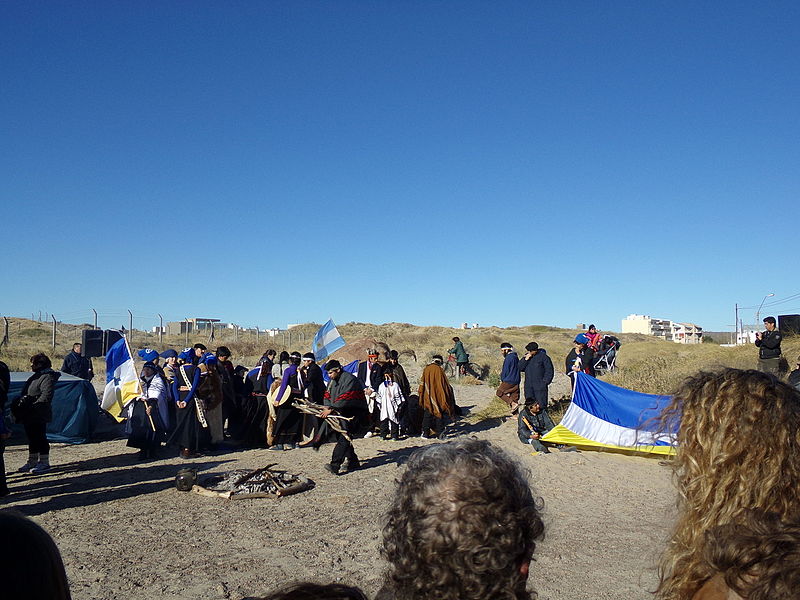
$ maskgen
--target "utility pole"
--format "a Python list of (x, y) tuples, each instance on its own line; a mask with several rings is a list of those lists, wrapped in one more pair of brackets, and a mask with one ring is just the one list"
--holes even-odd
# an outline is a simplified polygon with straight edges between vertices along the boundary
[(91, 309), (94, 314), (94, 322), (93, 320), (94, 325), (94, 329), (97, 329), (98, 323), (98, 314), (96, 310), (92, 308), (93, 309)]
[(735, 307), (735, 319), (734, 323), (736, 340), (734, 344), (738, 346), (740, 342), (739, 331), (738, 305), (736, 302)]

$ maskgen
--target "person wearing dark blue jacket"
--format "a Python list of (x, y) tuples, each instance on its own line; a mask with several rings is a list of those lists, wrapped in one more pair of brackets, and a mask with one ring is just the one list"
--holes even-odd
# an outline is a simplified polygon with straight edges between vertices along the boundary
[(517, 414), (519, 407), (520, 390), (519, 385), (521, 379), (520, 374), (518, 356), (510, 343), (505, 342), (499, 347), (504, 358), (504, 361), (500, 377), (500, 384), (496, 391), (496, 396), (508, 404), (512, 414)]
[(524, 392), (525, 396), (525, 403), (528, 404), (534, 401), (544, 410), (548, 405), (548, 387), (554, 376), (554, 370), (552, 362), (544, 349), (539, 347), (536, 342), (531, 342), (525, 346), (526, 352), (523, 358), (519, 360), (519, 370), (525, 374)]

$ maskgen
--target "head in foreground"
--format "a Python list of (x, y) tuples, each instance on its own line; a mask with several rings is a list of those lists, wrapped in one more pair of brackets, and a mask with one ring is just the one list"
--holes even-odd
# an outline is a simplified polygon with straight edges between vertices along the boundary
[(70, 600), (70, 594), (64, 566), (58, 549), (49, 534), (32, 520), (13, 510), (0, 510), (0, 539), (5, 540), (0, 546), (0, 597), (18, 600)]
[(771, 375), (751, 370), (726, 369), (717, 373), (701, 373), (686, 380), (679, 388), (660, 418), (664, 432), (678, 422), (678, 446), (674, 465), (680, 503), (678, 521), (661, 562), (661, 579), (657, 593), (658, 598), (674, 600), (690, 599), (715, 572), (705, 559), (706, 533), (719, 526), (747, 524), (751, 509), (776, 514), (782, 518), (794, 513), (800, 476), (800, 393)]
[(368, 600), (359, 588), (338, 584), (323, 585), (314, 583), (298, 583), (287, 588), (273, 593), (263, 598), (262, 600)]
[(731, 598), (730, 592), (735, 592), (739, 597), (749, 600), (790, 600), (796, 598), (800, 585), (800, 521), (796, 516), (787, 521), (775, 514), (758, 511), (747, 511), (743, 522), (736, 525), (729, 524), (715, 528), (706, 534), (705, 560), (718, 574), (705, 585), (695, 597), (699, 600), (714, 600), (718, 598)]
[(537, 539), (542, 535), (544, 527), (525, 473), (507, 454), (485, 441), (468, 439), (426, 447), (412, 454), (397, 487), (384, 529), (383, 555), (390, 564), (384, 589), (396, 600), (426, 599), (449, 600), (524, 600), (532, 597), (526, 590), (528, 570)]

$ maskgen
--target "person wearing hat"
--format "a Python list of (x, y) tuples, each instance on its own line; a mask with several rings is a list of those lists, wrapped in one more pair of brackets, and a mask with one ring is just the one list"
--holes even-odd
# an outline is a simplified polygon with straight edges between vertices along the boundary
[(140, 378), (142, 395), (126, 406), (126, 432), (128, 436), (127, 446), (140, 449), (138, 456), (139, 460), (155, 458), (157, 450), (166, 438), (167, 426), (161, 415), (168, 413), (166, 383), (153, 362), (148, 361), (143, 365)]
[(454, 347), (448, 350), (448, 354), (454, 356), (456, 361), (457, 367), (459, 370), (459, 375), (465, 375), (467, 366), (469, 361), (469, 355), (466, 351), (462, 342), (458, 336), (452, 338), (454, 343)]
[(594, 353), (588, 345), (589, 341), (585, 334), (578, 334), (574, 340), (574, 346), (565, 359), (566, 374), (570, 377), (572, 387), (574, 390), (575, 380), (575, 373), (582, 372), (595, 378), (595, 371), (594, 367), (595, 361), (595, 357)]
[(601, 334), (597, 330), (595, 324), (590, 324), (585, 334), (588, 340), (588, 345), (595, 353), (598, 349), (599, 344), (602, 338)]
[[(207, 446), (211, 451), (218, 450), (218, 445), (224, 441), (222, 404), (224, 397), (220, 375), (217, 368), (219, 361), (213, 353), (204, 351), (198, 360), (197, 366), (200, 371), (200, 381), (197, 388), (197, 395), (205, 402), (206, 416), (208, 426), (207, 430), (209, 438), (201, 441), (201, 447)], [(197, 344), (194, 351), (197, 355)]]
[(185, 459), (194, 458), (200, 456), (197, 452), (200, 446), (201, 438), (208, 438), (208, 422), (206, 418), (206, 402), (198, 393), (200, 387), (202, 372), (195, 360), (199, 361), (194, 348), (187, 348), (178, 355), (178, 363), (175, 380), (172, 387), (172, 394), (176, 407), (176, 424), (168, 442), (177, 445), (180, 449), (180, 456)]
[(423, 411), (421, 430), (421, 437), (425, 438), (444, 437), (445, 416), (455, 417), (455, 398), (453, 390), (442, 368), (443, 360), (442, 355), (433, 355), (432, 362), (425, 367), (422, 373), (418, 390), (419, 404)]
[(539, 347), (536, 342), (531, 342), (525, 346), (526, 353), (519, 362), (519, 369), (525, 376), (524, 388), (525, 404), (536, 401), (543, 410), (547, 409), (549, 399), (548, 388), (554, 377), (554, 370), (552, 362), (544, 349)]
[(509, 406), (512, 415), (516, 415), (519, 408), (520, 390), (519, 385), (521, 380), (518, 356), (513, 347), (510, 343), (504, 342), (500, 346), (501, 353), (504, 358), (504, 361), (500, 377), (500, 383), (496, 391), (496, 396), (504, 401)]
[(365, 387), (365, 393), (367, 400), (368, 408), (370, 415), (370, 429), (364, 437), (370, 437), (379, 431), (380, 419), (380, 410), (376, 400), (378, 388), (384, 379), (383, 376), (384, 365), (378, 361), (378, 350), (371, 347), (368, 351), (368, 356), (366, 361), (361, 361), (358, 366), (357, 377)]

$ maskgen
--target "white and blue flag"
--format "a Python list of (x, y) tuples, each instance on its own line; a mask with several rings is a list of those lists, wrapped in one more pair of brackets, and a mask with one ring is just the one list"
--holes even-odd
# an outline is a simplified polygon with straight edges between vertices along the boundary
[(339, 333), (335, 325), (331, 319), (319, 329), (314, 338), (312, 349), (317, 362), (322, 361), (336, 351), (346, 345), (344, 338)]

